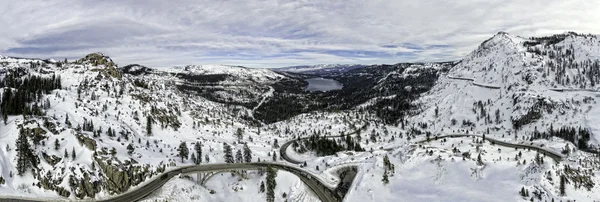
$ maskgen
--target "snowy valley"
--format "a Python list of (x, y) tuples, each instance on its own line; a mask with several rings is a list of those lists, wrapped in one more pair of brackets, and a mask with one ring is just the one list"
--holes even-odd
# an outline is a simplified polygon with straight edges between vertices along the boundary
[[(391, 65), (324, 65), (268, 69), (221, 65), (197, 65), (151, 68), (136, 64), (119, 67), (111, 58), (101, 53), (93, 53), (74, 61), (30, 59), (0, 56), (1, 111), (4, 120), (0, 127), (0, 200), (124, 200), (120, 196), (151, 190), (143, 193), (141, 201), (472, 201), (600, 201), (600, 102), (600, 42), (598, 36), (568, 33), (544, 37), (525, 38), (501, 32), (488, 39), (462, 60), (431, 63), (402, 63)], [(309, 92), (305, 90), (308, 78), (327, 78), (340, 82), (343, 87), (338, 90)]]

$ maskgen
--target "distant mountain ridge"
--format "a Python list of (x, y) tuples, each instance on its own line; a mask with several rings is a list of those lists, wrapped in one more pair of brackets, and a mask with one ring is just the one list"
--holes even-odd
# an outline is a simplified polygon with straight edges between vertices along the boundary
[(299, 73), (303, 74), (324, 75), (338, 74), (347, 72), (351, 70), (365, 67), (368, 65), (354, 64), (320, 64), (316, 65), (309, 65), (293, 66), (276, 68), (272, 68), (271, 70), (281, 72)]

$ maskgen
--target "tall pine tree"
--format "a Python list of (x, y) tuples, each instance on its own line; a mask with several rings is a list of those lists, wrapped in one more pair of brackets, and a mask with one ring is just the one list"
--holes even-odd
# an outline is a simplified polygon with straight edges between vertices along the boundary
[(38, 161), (37, 157), (34, 155), (25, 132), (23, 128), (20, 129), (20, 130), (18, 139), (16, 140), (17, 160), (17, 174), (21, 176), (27, 171), (27, 169), (34, 167), (37, 167)]
[(252, 161), (252, 152), (248, 146), (247, 144), (244, 144), (243, 148), (244, 156), (244, 161), (248, 163)]
[(200, 142), (196, 142), (195, 146), (194, 147), (194, 151), (195, 149), (197, 159), (196, 160), (194, 163), (198, 165), (198, 164), (202, 163), (202, 146)]
[(565, 188), (566, 180), (564, 175), (561, 175), (560, 178), (560, 182), (559, 187), (560, 195), (562, 196), (566, 196), (566, 190)]
[(226, 143), (223, 143), (224, 159), (226, 163), (234, 163), (234, 158), (232, 154), (232, 150), (231, 146)]
[(267, 169), (267, 178), (266, 176), (267, 184), (267, 202), (274, 202), (275, 200), (275, 194), (274, 190), (277, 184), (275, 179), (277, 175), (277, 171), (273, 168), (270, 166), (268, 166)]
[(236, 163), (242, 163), (244, 159), (243, 158), (242, 152), (241, 150), (237, 150), (236, 155)]
[(184, 142), (183, 142), (179, 145), (178, 149), (178, 153), (180, 157), (182, 162), (184, 162), (184, 159), (188, 159), (189, 153), (189, 149), (188, 151), (187, 144)]
[(148, 115), (147, 118), (146, 124), (146, 128), (147, 136), (152, 136), (152, 121), (153, 121), (150, 115)]

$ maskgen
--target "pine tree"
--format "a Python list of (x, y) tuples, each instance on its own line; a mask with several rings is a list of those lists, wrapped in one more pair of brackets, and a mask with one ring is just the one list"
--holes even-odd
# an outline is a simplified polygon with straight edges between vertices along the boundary
[(64, 152), (65, 150), (64, 154), (64, 158), (68, 158), (69, 154), (68, 156), (68, 152), (66, 148), (65, 148)]
[(76, 153), (74, 147), (72, 149), (71, 156), (74, 161), (76, 158)]
[(264, 181), (261, 181), (259, 192), (262, 193), (266, 192), (265, 191), (265, 186)]
[(245, 143), (243, 147), (244, 155), (244, 161), (248, 163), (252, 161), (252, 152), (246, 143)]
[(135, 149), (134, 148), (132, 144), (130, 144), (127, 146), (128, 154), (131, 155), (132, 155)]
[(239, 142), (240, 141), (243, 139), (243, 133), (244, 133), (242, 128), (237, 128), (236, 135), (236, 136)]
[(55, 145), (54, 143), (55, 149), (56, 150), (58, 151), (60, 147), (60, 144), (58, 140), (59, 139), (55, 139)]
[(146, 124), (146, 128), (147, 136), (152, 136), (152, 121), (153, 121), (150, 115), (148, 115), (147, 118)]
[(21, 127), (18, 138), (16, 141), (17, 161), (17, 174), (21, 176), (30, 168), (33, 167), (37, 167), (37, 157), (33, 155), (33, 150), (32, 152), (31, 147), (28, 141), (28, 139), (24, 131)]
[(234, 163), (234, 159), (232, 154), (232, 150), (231, 146), (226, 143), (223, 143), (224, 159), (226, 163)]
[(189, 151), (185, 142), (183, 142), (179, 145), (178, 149), (178, 153), (180, 157), (182, 162), (184, 162), (184, 159), (188, 159), (189, 153)]
[(560, 194), (561, 196), (565, 196), (566, 194), (565, 186), (566, 180), (564, 175), (561, 175), (560, 178), (560, 182), (559, 186)]
[(243, 158), (242, 152), (241, 150), (237, 150), (236, 155), (236, 163), (242, 163), (244, 159)]
[(277, 171), (270, 166), (268, 166), (267, 169), (267, 178), (266, 176), (267, 184), (267, 202), (274, 202), (275, 200), (274, 190), (277, 184), (275, 179), (277, 175)]
[(384, 161), (384, 165), (386, 170), (391, 170), (392, 165), (389, 160), (389, 157), (386, 155), (385, 154), (383, 161)]
[(195, 146), (194, 147), (196, 154), (197, 158), (195, 162), (196, 165), (197, 163), (197, 165), (201, 163), (202, 163), (202, 146), (200, 142), (196, 142)]
[(384, 184), (388, 184), (389, 182), (388, 175), (387, 174), (387, 170), (385, 171), (384, 172), (383, 176), (382, 181)]
[(66, 114), (65, 123), (68, 127), (71, 127), (71, 121), (70, 123), (68, 114)]
[(273, 161), (277, 161), (277, 155), (275, 151), (274, 150), (272, 157)]
[(195, 153), (192, 153), (190, 159), (192, 162), (196, 163), (197, 161), (197, 159)]
[(273, 148), (279, 148), (278, 140), (276, 139), (274, 139)]

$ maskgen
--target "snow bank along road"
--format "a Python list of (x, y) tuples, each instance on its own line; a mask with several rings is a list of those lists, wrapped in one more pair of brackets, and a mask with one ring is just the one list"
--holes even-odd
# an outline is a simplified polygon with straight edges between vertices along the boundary
[[(521, 144), (515, 143), (511, 143), (502, 141), (487, 137), (485, 137), (485, 140), (489, 141), (494, 144), (507, 147), (515, 148), (530, 149), (538, 151), (538, 152), (550, 157), (556, 161), (557, 162), (561, 161), (564, 157), (563, 155), (554, 151), (544, 148), (533, 145)], [(452, 134), (448, 135), (444, 135), (431, 137), (431, 139), (418, 141), (417, 143), (422, 143), (445, 138), (469, 137), (477, 137), (482, 138), (484, 137), (479, 135), (461, 134)]]
[[(283, 164), (263, 162), (258, 162), (256, 163), (246, 163), (224, 164), (208, 164), (202, 165), (184, 166), (161, 174), (146, 184), (119, 195), (107, 199), (91, 200), (89, 201), (98, 201), (102, 202), (106, 201), (117, 202), (126, 202), (137, 201), (154, 192), (172, 178), (180, 174), (208, 171), (245, 170), (253, 170), (263, 168), (270, 166), (276, 169), (284, 170), (296, 175), (318, 196), (321, 201), (326, 202), (337, 202), (339, 201), (335, 196), (334, 192), (326, 187), (317, 177), (308, 172), (306, 172), (299, 168)], [(23, 202), (46, 201), (48, 200), (39, 199), (15, 197), (13, 198), (0, 198), (0, 201)]]

